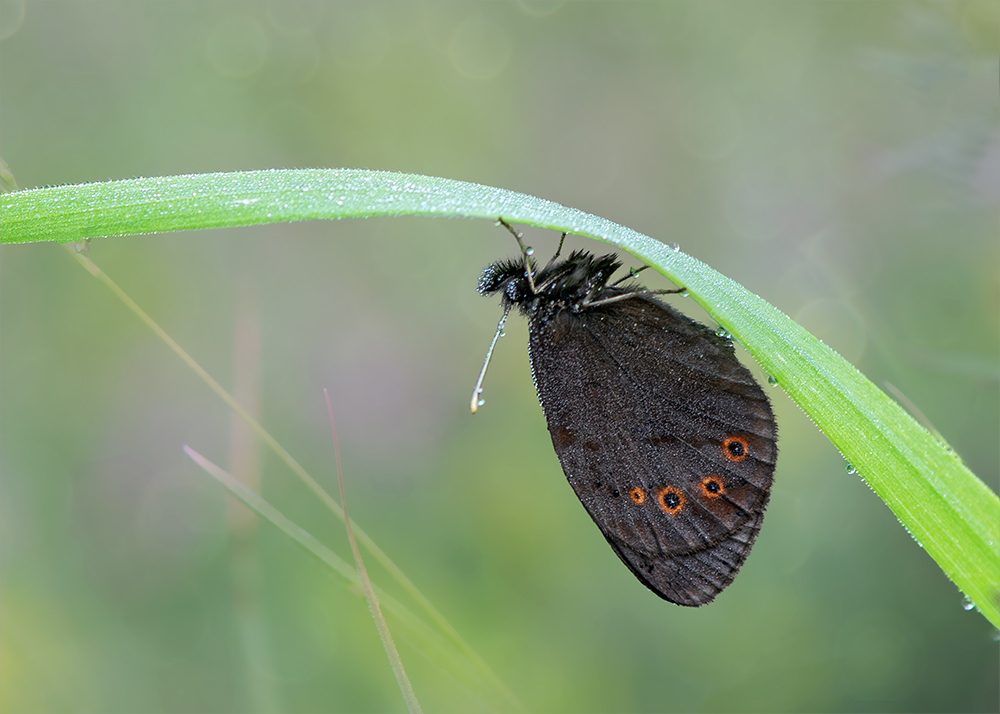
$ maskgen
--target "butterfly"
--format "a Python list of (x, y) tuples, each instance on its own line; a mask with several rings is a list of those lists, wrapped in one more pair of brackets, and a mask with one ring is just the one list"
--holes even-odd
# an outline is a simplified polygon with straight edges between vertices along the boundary
[(478, 288), (482, 295), (499, 295), (504, 312), (473, 395), (472, 410), (478, 406), (482, 381), (494, 347), (510, 311), (516, 307), (528, 320), (529, 354), (533, 379), (555, 450), (569, 484), (616, 554), (642, 583), (663, 599), (685, 606), (705, 605), (733, 581), (757, 537), (769, 498), (777, 456), (777, 428), (769, 400), (747, 368), (736, 358), (732, 342), (663, 303), (656, 295), (684, 290), (650, 291), (629, 280), (637, 271), (611, 282), (622, 263), (614, 256), (577, 251), (559, 260), (563, 243), (545, 267), (538, 269), (518, 232), (500, 220), (519, 242), (522, 259), (497, 261), (483, 270)]

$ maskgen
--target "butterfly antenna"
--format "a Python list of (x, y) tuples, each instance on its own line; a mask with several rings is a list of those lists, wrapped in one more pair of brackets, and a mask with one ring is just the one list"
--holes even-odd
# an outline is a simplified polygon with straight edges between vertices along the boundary
[(477, 413), (479, 406), (482, 406), (484, 402), (481, 398), (482, 386), (495, 346), (498, 340), (503, 334), (503, 329), (511, 309), (509, 305), (505, 310), (498, 324), (496, 332), (492, 340), (486, 355), (482, 368), (480, 372), (471, 398), (470, 409), (472, 414)]
[(526, 246), (522, 239), (524, 235), (517, 231), (509, 224), (501, 218), (498, 218), (498, 223), (504, 226), (515, 238), (520, 248), (522, 254), (525, 270), (525, 274), (528, 280), (529, 286), (533, 294), (537, 294), (536, 287), (534, 281), (534, 271), (531, 265), (531, 257), (533, 250), (530, 246)]
[(632, 267), (627, 274), (613, 283), (611, 283), (611, 287), (616, 286), (625, 281), (633, 278), (640, 272), (647, 269), (649, 266), (645, 265), (637, 269)]
[(649, 290), (644, 288), (633, 292), (626, 292), (607, 298), (586, 302), (586, 307), (597, 307), (638, 297), (650, 295), (676, 294), (685, 292), (686, 288), (669, 289), (659, 290)]
[(560, 239), (557, 249), (555, 253), (546, 265), (546, 269), (547, 268), (555, 263), (559, 256), (561, 252), (567, 233), (563, 232)]

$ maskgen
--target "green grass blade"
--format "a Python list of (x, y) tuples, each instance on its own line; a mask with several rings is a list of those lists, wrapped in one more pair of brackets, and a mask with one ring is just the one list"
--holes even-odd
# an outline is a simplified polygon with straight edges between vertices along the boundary
[(353, 169), (267, 171), (154, 178), (29, 190), (0, 195), (0, 242), (72, 241), (80, 238), (315, 219), (410, 215), (495, 218), (587, 236), (618, 245), (683, 287), (756, 358), (828, 437), (939, 566), (994, 625), (1000, 627), (1000, 499), (962, 463), (946, 443), (931, 434), (855, 368), (775, 308), (697, 260), (644, 235), (591, 214), (520, 193), (440, 178)]
[(194, 229), (254, 225), (305, 220), (407, 215), (494, 218), (501, 215), (516, 222), (596, 237), (618, 230), (637, 238), (644, 237), (606, 220), (553, 202), (512, 191), (441, 178), (391, 172), (350, 169), (300, 169), (204, 174), (134, 179), (33, 189), (0, 195), (0, 243), (49, 241), (70, 242), (93, 237), (134, 235)]
[(821, 429), (878, 496), (889, 506), (900, 522), (994, 626), (1000, 627), (1000, 500), (961, 460), (940, 436), (932, 434), (899, 405), (838, 354), (767, 302), (691, 257), (679, 253), (656, 267), (673, 280), (687, 287), (691, 295), (733, 335)]
[(392, 637), (380, 607), (378, 595), (375, 593), (356, 540), (354, 536), (348, 509), (338, 442), (336, 434), (335, 421), (328, 391), (324, 388), (324, 396), (329, 416), (335, 456), (337, 473), (346, 534), (350, 545), (360, 583), (385, 652), (392, 668), (408, 710), (409, 714), (422, 714), (422, 710)]
[[(344, 513), (340, 506), (304, 468), (277, 441), (269, 432), (237, 403), (235, 399), (113, 281), (85, 255), (68, 245), (64, 248), (89, 272), (104, 284), (187, 364), (231, 410), (247, 424), (257, 437), (269, 447), (303, 482), (334, 515), (343, 521)], [(516, 708), (522, 710), (522, 706), (515, 696), (454, 628), (381, 548), (354, 522), (354, 532), (356, 537), (392, 576), (421, 606), (436, 624), (477, 668), (482, 676)]]
[[(284, 515), (259, 495), (248, 488), (237, 479), (190, 447), (185, 445), (182, 450), (198, 465), (248, 507), (275, 527), (324, 567), (360, 589), (361, 583), (357, 571), (313, 536)], [(438, 635), (407, 607), (375, 585), (374, 590), (379, 600), (392, 615), (414, 635), (414, 639), (425, 649), (434, 652), (437, 658), (445, 660), (450, 668), (449, 675), (455, 677), (461, 686), (468, 688), (470, 684), (479, 689), (493, 685), (486, 682), (476, 666), (464, 659), (464, 655)], [(494, 696), (502, 696), (521, 710), (518, 702), (509, 700), (507, 691), (494, 692)]]

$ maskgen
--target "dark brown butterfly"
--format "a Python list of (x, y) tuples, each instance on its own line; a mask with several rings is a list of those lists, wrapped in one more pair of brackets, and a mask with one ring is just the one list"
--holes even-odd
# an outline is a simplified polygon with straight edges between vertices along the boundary
[[(478, 284), (482, 295), (500, 294), (504, 313), (497, 336), (513, 306), (527, 317), (532, 374), (554, 447), (570, 485), (615, 552), (641, 582), (663, 599), (690, 607), (706, 604), (731, 583), (754, 543), (767, 506), (777, 454), (777, 427), (766, 395), (735, 355), (732, 342), (669, 307), (640, 285), (610, 279), (622, 264), (613, 256), (577, 251), (558, 261), (560, 249), (544, 268), (538, 271), (518, 233), (501, 221), (518, 239), (524, 259), (495, 262), (485, 269)], [(473, 396), (473, 412), (478, 403), (489, 354)]]

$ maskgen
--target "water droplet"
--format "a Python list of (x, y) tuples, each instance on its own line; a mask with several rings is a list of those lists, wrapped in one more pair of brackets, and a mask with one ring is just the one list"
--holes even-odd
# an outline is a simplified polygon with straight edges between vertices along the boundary
[(484, 399), (480, 399), (477, 401), (477, 405), (481, 407), (482, 406), (485, 404), (485, 400)]
[(849, 474), (858, 474), (857, 470), (852, 464), (848, 463), (846, 465), (846, 472)]
[(685, 289), (680, 293), (681, 297), (688, 298), (690, 295), (689, 291)]
[(676, 242), (670, 242), (668, 243), (667, 244), (667, 248), (672, 251), (677, 253), (680, 249), (679, 244)]
[(727, 330), (721, 326), (716, 331), (717, 336), (727, 340), (732, 340), (733, 338), (732, 334)]
[(975, 604), (965, 595), (962, 606), (965, 611), (970, 611), (975, 608)]
[(778, 382), (777, 378), (772, 375), (768, 375), (767, 380), (769, 385), (772, 386), (777, 386)]
[(500, 338), (505, 337), (505, 331), (503, 330), (501, 330), (499, 334)]
[(534, 254), (534, 250), (533, 247), (529, 246), (525, 248), (525, 254), (530, 257)]

